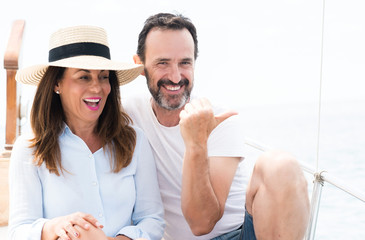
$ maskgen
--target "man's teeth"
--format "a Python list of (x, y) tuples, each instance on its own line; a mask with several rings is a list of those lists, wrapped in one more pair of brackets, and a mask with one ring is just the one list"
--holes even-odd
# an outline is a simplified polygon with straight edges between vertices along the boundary
[(174, 91), (178, 90), (182, 87), (178, 85), (179, 86), (166, 86), (166, 89), (173, 91)]

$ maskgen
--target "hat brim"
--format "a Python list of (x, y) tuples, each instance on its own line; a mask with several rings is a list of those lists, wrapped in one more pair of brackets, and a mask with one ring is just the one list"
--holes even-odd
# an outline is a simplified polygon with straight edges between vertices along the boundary
[(120, 86), (129, 83), (140, 75), (143, 69), (143, 65), (130, 63), (125, 63), (117, 62), (110, 60), (106, 58), (95, 56), (78, 56), (47, 63), (49, 64), (36, 65), (19, 70), (18, 71), (15, 77), (16, 81), (26, 84), (33, 85), (37, 85), (42, 78), (44, 74), (47, 70), (49, 66), (53, 66), (71, 68), (85, 69), (94, 70), (112, 70), (116, 71), (117, 78)]

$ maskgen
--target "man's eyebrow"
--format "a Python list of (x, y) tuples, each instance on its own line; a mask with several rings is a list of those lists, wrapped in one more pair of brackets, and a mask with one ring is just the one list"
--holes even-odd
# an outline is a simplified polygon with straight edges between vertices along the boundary
[(182, 61), (188, 61), (192, 62), (193, 60), (193, 58), (183, 58)]
[(165, 61), (169, 61), (172, 59), (166, 58), (158, 58), (154, 61), (156, 62)]
[[(167, 62), (172, 60), (169, 58), (158, 58), (154, 60), (156, 61), (154, 62)], [(188, 58), (183, 58), (179, 61), (187, 61), (192, 62), (193, 60), (193, 58), (187, 57)]]

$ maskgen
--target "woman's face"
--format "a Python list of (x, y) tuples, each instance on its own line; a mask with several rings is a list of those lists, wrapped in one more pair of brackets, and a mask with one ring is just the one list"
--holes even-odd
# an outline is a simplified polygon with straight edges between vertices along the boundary
[(54, 90), (58, 91), (66, 118), (66, 122), (70, 127), (73, 126), (81, 127), (96, 124), (98, 119), (102, 112), (111, 89), (109, 81), (109, 70), (92, 70), (82, 69), (66, 68), (66, 69), (62, 78)]

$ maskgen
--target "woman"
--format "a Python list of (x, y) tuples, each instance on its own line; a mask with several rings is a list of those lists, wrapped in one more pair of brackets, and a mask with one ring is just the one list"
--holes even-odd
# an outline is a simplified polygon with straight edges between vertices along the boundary
[(119, 86), (128, 83), (137, 77), (142, 70), (142, 66), (111, 61), (106, 34), (102, 28), (87, 26), (78, 26), (59, 30), (52, 35), (50, 41), (49, 64), (36, 66), (24, 69), (17, 73), (16, 80), (22, 83), (38, 85), (31, 112), (32, 136), (20, 136), (14, 145), (10, 167), (10, 202), (9, 239), (134, 239), (138, 238), (161, 239), (164, 227), (163, 212), (157, 181), (154, 161), (149, 144), (141, 130), (129, 126), (131, 121), (121, 108)]

